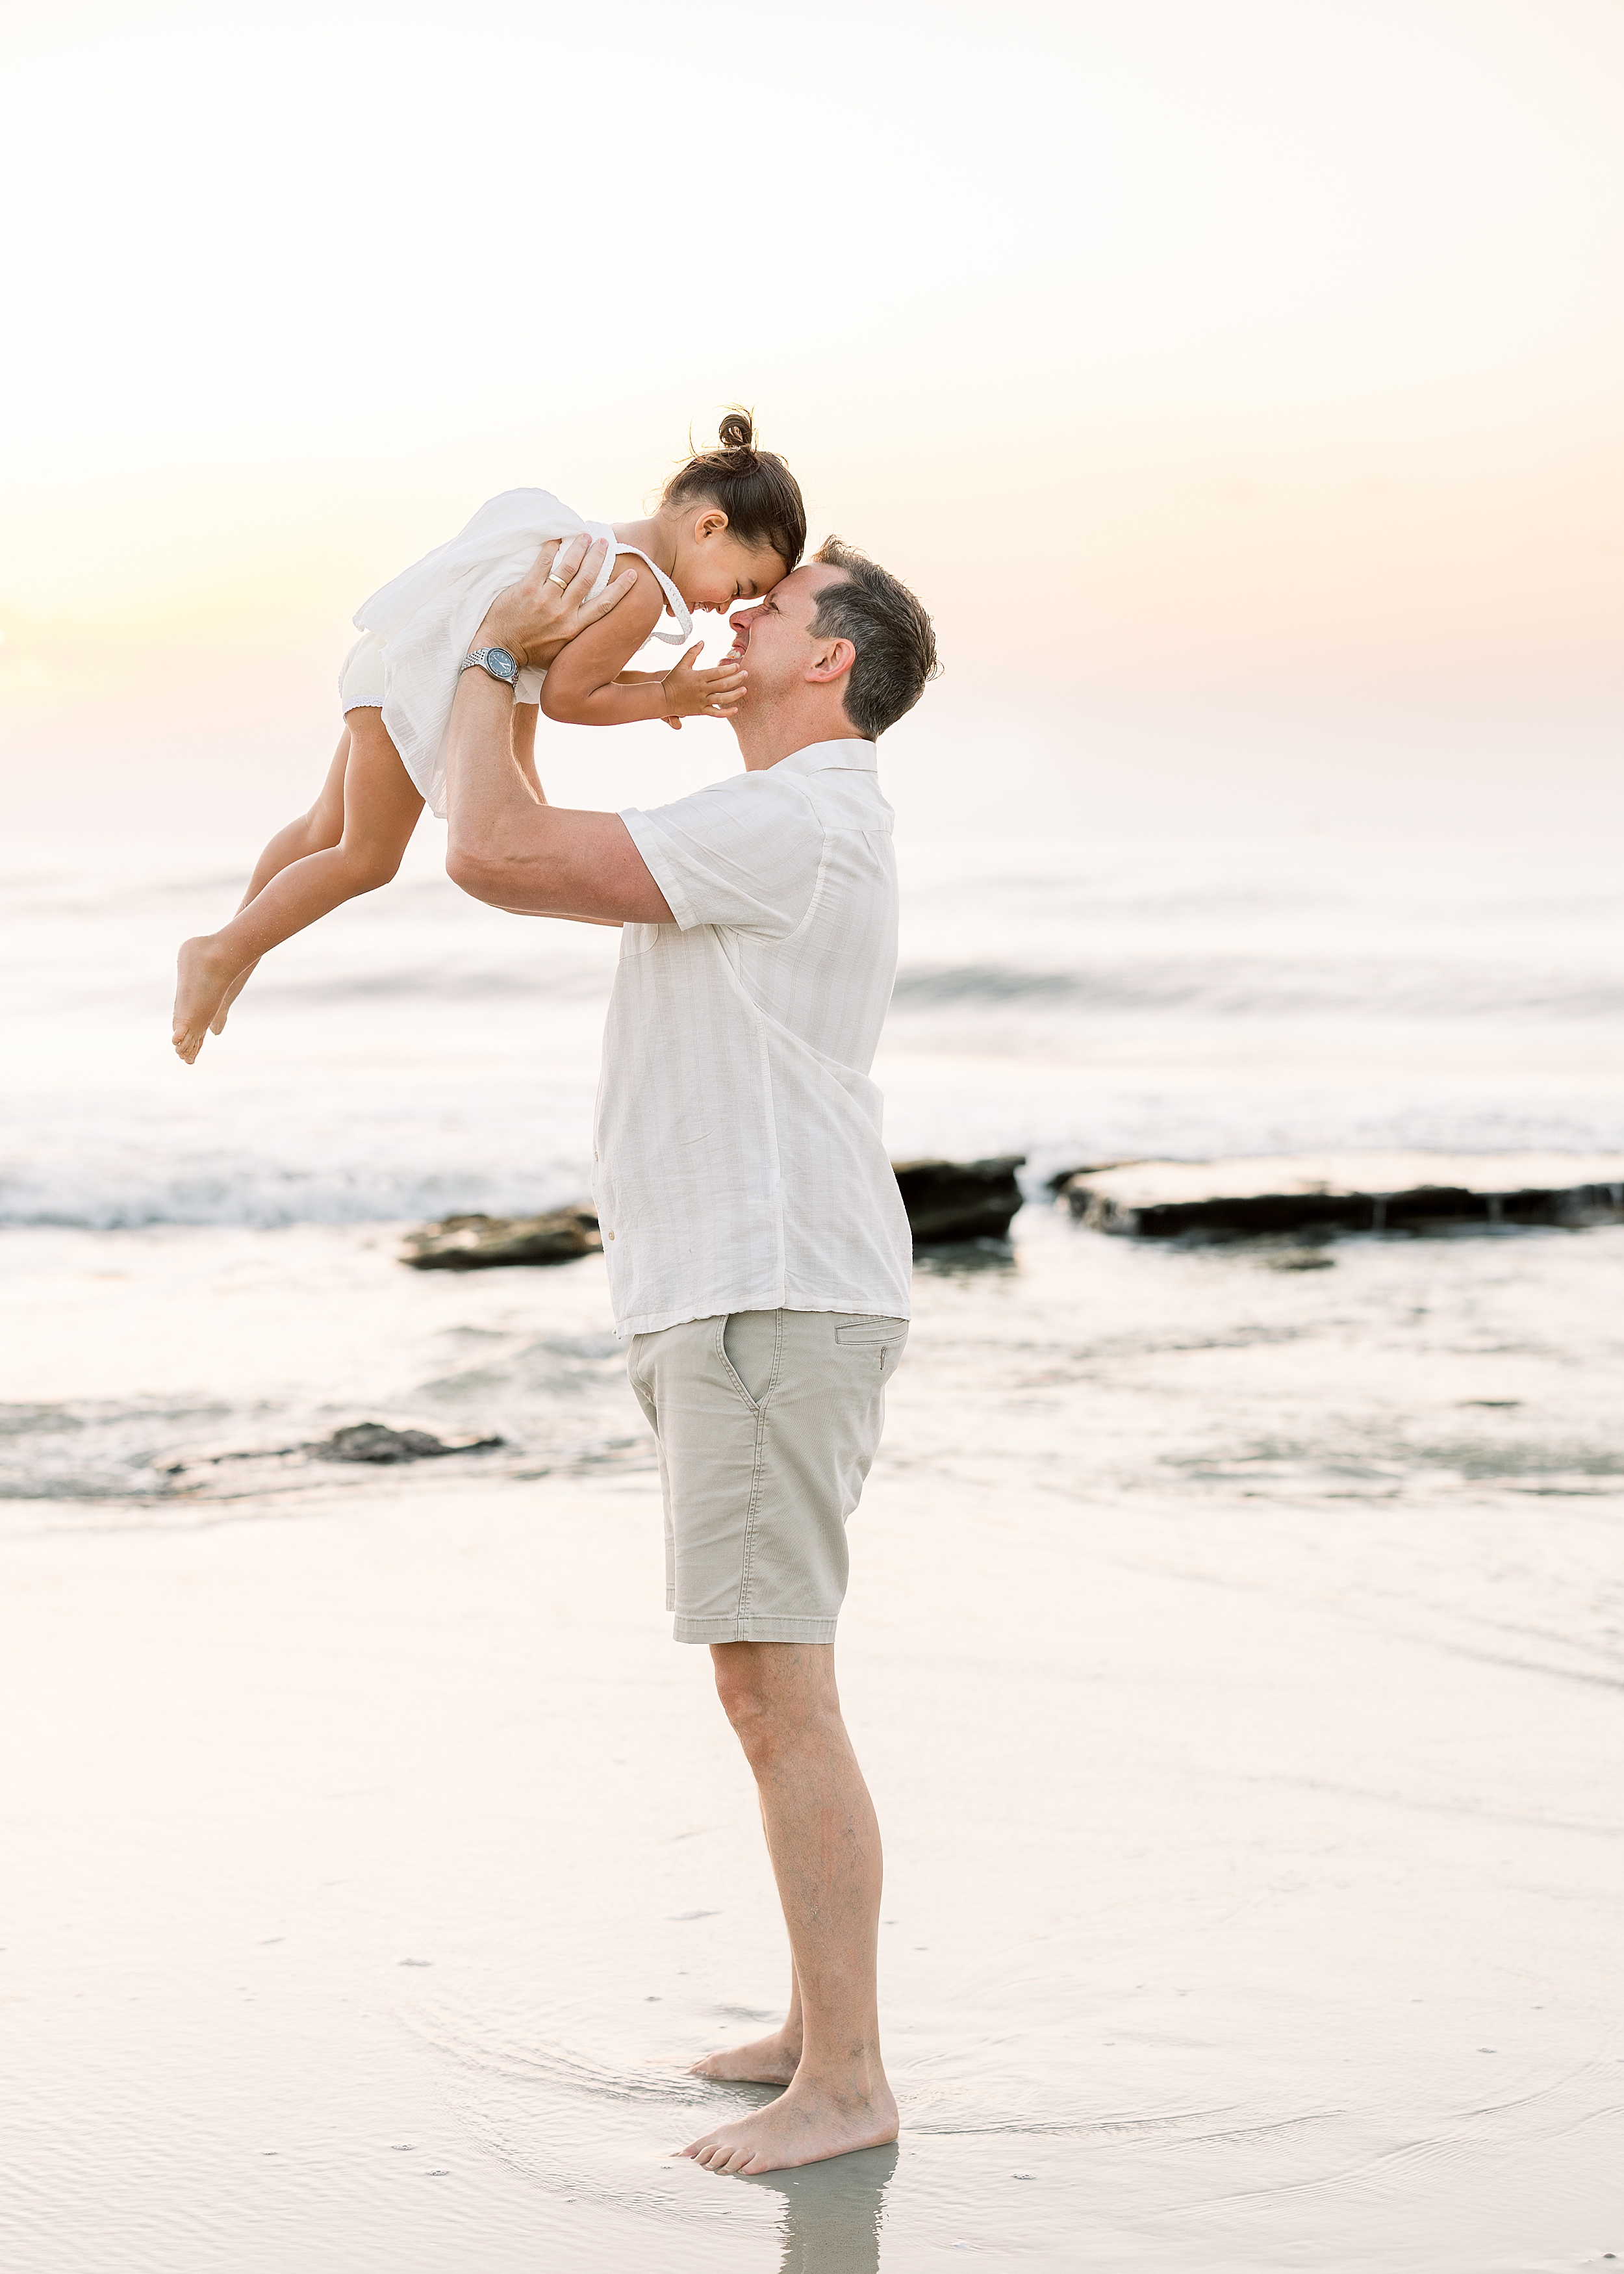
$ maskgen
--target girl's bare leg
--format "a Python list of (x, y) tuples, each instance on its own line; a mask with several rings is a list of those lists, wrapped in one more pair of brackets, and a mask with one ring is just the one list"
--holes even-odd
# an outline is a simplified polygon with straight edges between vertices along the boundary
[[(309, 854), (337, 846), (342, 837), (344, 820), (343, 778), (351, 737), (346, 722), (321, 792), (308, 812), (286, 826), (269, 841), (259, 859), (238, 908), (245, 908), (275, 874)], [(257, 967), (257, 959), (237, 974), (222, 997), (209, 1030), (217, 1035), (224, 1030), (229, 1011)]]
[(534, 754), (539, 705), (532, 704), (515, 704), (513, 711), (512, 749), (515, 760), (531, 794), (539, 805), (548, 803), (538, 778)]
[(185, 1063), (193, 1063), (230, 983), (265, 953), (350, 899), (377, 888), (393, 878), (422, 808), (422, 798), (412, 784), (375, 707), (348, 713), (349, 745), (342, 764), (343, 828), (337, 845), (312, 851), (274, 873), (221, 932), (188, 940), (180, 951), (173, 1034), (174, 1048)]
[[(245, 908), (273, 877), (295, 861), (340, 844), (344, 825), (343, 777), (350, 738), (347, 723), (321, 793), (308, 813), (288, 825), (268, 842), (257, 864), (238, 909)], [(538, 714), (537, 704), (515, 705), (512, 741), (515, 758), (536, 802), (547, 802), (536, 773), (534, 749)], [(257, 958), (237, 973), (223, 994), (209, 1030), (216, 1035), (223, 1032), (230, 1009), (257, 967)]]

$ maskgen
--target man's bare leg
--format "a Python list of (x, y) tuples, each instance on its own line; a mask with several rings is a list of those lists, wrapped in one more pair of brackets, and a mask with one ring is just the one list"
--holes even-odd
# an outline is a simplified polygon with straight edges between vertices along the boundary
[(800, 1984), (792, 1969), (791, 1994), (786, 2019), (780, 2028), (749, 2044), (718, 2050), (691, 2065), (689, 2074), (720, 2081), (788, 2084), (794, 2076), (801, 2058), (803, 2032)]
[(756, 1777), (766, 1835), (790, 1940), (795, 1976), (791, 2010), (782, 2029), (753, 2046), (718, 2054), (698, 2065), (699, 2074), (789, 2082), (786, 2091), (764, 2108), (708, 2133), (680, 2151), (716, 2171), (757, 2172), (803, 2165), (895, 2139), (898, 2119), (879, 2054), (876, 1976), (882, 1860), (877, 1821), (840, 1713), (831, 1645), (740, 1643), (712, 1646), (719, 1694)]

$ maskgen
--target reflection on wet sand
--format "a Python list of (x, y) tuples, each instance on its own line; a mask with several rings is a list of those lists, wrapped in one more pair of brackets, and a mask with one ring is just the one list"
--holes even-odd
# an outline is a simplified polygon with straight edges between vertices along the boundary
[(881, 2234), (886, 2189), (897, 2168), (899, 2149), (894, 2142), (800, 2170), (741, 2179), (740, 2185), (783, 2200), (781, 2274), (879, 2274)]

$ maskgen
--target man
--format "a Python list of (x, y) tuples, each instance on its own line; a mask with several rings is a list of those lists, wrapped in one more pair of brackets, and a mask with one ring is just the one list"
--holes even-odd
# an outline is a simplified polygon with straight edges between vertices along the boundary
[(882, 1856), (874, 1811), (840, 1715), (832, 1649), (847, 1567), (845, 1529), (881, 1434), (883, 1390), (906, 1342), (912, 1246), (868, 1072), (895, 975), (898, 906), (890, 810), (878, 788), (874, 739), (914, 705), (937, 666), (930, 620), (898, 580), (836, 540), (733, 619), (735, 674), (716, 702), (737, 734), (745, 773), (651, 812), (568, 812), (540, 802), (514, 756), (511, 665), (546, 662), (592, 613), (581, 606), (599, 559), (575, 542), (495, 601), (460, 679), (448, 743), (449, 874), (474, 896), (514, 911), (624, 924), (595, 1130), (595, 1185), (618, 1331), (631, 1341), (628, 1371), (658, 1442), (675, 1638), (711, 1646), (719, 1695), (754, 1772), (791, 1946), (794, 1977), (785, 2024), (761, 2042), (702, 2059), (696, 2074), (784, 2083), (781, 2097), (683, 2151), (715, 2170), (752, 2173), (808, 2163), (894, 2139), (898, 2113), (881, 2062), (875, 1987)]

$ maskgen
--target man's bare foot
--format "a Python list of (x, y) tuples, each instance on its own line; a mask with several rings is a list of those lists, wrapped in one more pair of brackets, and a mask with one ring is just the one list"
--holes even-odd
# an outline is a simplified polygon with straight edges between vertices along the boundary
[(185, 941), (179, 951), (172, 1035), (174, 1049), (185, 1063), (193, 1064), (237, 970), (229, 951), (222, 953), (211, 937), (205, 936)]
[(826, 2086), (799, 2079), (779, 2097), (742, 2119), (713, 2130), (679, 2151), (715, 2172), (749, 2174), (796, 2167), (893, 2141), (898, 2131), (898, 2111), (884, 2079), (865, 2093), (838, 2094)]
[(224, 1031), (229, 1010), (256, 968), (259, 959), (256, 959), (236, 975), (222, 997), (218, 1009), (209, 1024), (209, 1031), (217, 1036)]
[(789, 2084), (794, 2077), (801, 2056), (801, 2043), (788, 2041), (781, 2029), (747, 2045), (720, 2049), (703, 2057), (690, 2067), (690, 2074), (722, 2081)]

